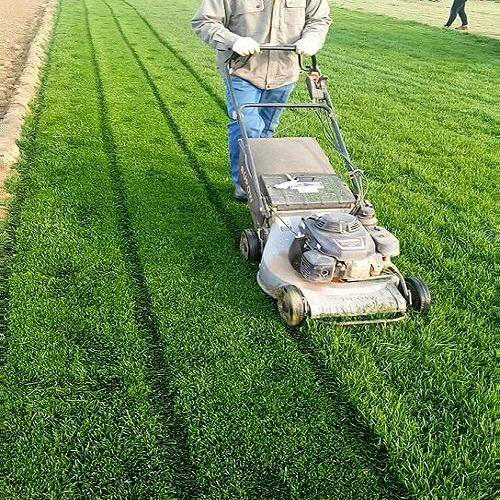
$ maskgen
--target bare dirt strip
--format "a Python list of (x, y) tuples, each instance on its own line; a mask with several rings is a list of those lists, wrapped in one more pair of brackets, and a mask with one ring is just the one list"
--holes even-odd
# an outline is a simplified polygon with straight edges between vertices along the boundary
[(3, 187), (5, 179), (9, 175), (11, 166), (17, 159), (19, 152), (16, 142), (20, 135), (22, 123), (30, 102), (37, 88), (40, 68), (45, 56), (45, 43), (48, 38), (52, 24), (52, 17), (58, 0), (0, 0), (0, 219), (3, 219), (4, 211), (1, 207), (6, 197)]
[[(438, 0), (434, 1), (428, 0), (333, 0), (332, 4), (334, 8), (338, 7), (383, 15), (403, 20), (407, 20), (441, 27), (447, 21), (452, 0)], [(490, 0), (467, 0), (466, 9), (469, 20), (469, 32), (494, 38), (500, 40), (500, 3)], [(454, 27), (460, 26), (458, 17)]]
[(47, 0), (0, 0), (0, 118), (4, 115), (9, 101), (12, 95), (18, 78), (22, 70), (27, 53), (34, 34), (39, 26), (42, 18), (42, 14), (47, 4)]

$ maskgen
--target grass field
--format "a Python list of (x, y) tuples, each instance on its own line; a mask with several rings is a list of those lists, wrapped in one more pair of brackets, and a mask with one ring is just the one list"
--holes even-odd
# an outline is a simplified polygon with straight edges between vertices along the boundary
[(370, 195), (383, 223), (401, 239), (403, 256), (397, 261), (405, 274), (421, 276), (432, 289), (434, 304), (431, 314), (394, 326), (341, 329), (327, 322), (310, 323), (298, 330), (286, 329), (255, 281), (256, 268), (242, 261), (234, 242), (238, 232), (251, 224), (246, 208), (233, 202), (227, 175), (223, 94), (210, 52), (190, 33), (189, 22), (198, 0), (61, 0), (42, 85), (26, 130), (3, 258), (2, 291), (0, 489), (2, 498), (410, 498), (495, 499), (495, 349), (498, 327), (492, 311), (496, 301), (497, 186), (500, 163), (499, 116), (500, 46), (498, 42), (341, 10), (335, 12), (334, 25), (321, 59), (353, 157), (369, 178)]

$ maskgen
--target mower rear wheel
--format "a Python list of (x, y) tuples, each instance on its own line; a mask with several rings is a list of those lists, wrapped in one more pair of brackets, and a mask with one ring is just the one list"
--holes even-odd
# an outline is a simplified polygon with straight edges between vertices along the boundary
[(241, 253), (246, 260), (252, 262), (256, 262), (260, 261), (261, 255), (261, 244), (257, 232), (253, 229), (246, 229), (241, 233), (240, 240), (240, 249)]
[(419, 279), (415, 277), (409, 277), (405, 279), (405, 283), (409, 293), (411, 302), (410, 307), (414, 310), (420, 313), (426, 313), (430, 310), (431, 302), (431, 297), (430, 292), (427, 286)]
[(297, 326), (304, 322), (308, 315), (308, 306), (307, 301), (299, 289), (293, 285), (288, 285), (281, 288), (279, 296), (277, 300), (278, 309), (280, 316), (288, 326)]

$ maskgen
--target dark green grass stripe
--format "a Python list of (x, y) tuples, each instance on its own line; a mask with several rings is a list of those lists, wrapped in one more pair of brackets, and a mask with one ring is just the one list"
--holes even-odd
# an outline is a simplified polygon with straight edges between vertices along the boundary
[[(195, 156), (191, 151), (163, 100), (159, 91), (152, 78), (125, 34), (111, 6), (104, 0), (102, 1), (108, 8), (116, 26), (125, 44), (132, 54), (150, 87), (160, 111), (177, 143), (186, 157), (189, 165), (204, 188), (211, 204), (222, 219), (230, 234), (235, 235), (240, 231), (220, 201), (219, 194), (213, 187)], [(113, 168), (116, 172), (116, 176), (120, 178), (120, 199), (125, 211), (127, 202), (117, 163), (114, 143), (112, 148)], [(282, 481), (281, 476), (275, 475), (272, 480), (276, 489), (282, 491), (282, 499), (291, 498), (291, 494), (286, 483)], [(148, 294), (148, 309), (151, 318), (154, 314), (151, 305), (151, 300), (141, 265), (140, 274), (141, 289)], [(105, 103), (102, 82), (99, 76), (99, 92), (103, 105), (103, 115), (107, 116), (105, 109)], [(130, 227), (130, 219), (127, 213), (127, 227), (128, 237), (132, 242), (134, 237)], [(108, 143), (112, 141), (111, 130), (106, 117), (105, 126), (109, 133)], [(155, 319), (155, 336), (161, 344), (161, 338), (158, 333), (158, 328)], [(140, 265), (136, 247), (134, 242), (134, 260)], [(97, 61), (95, 55), (95, 49), (93, 49), (93, 59), (98, 73)], [(188, 451), (187, 439), (183, 435), (184, 448)], [(138, 275), (138, 269), (135, 269), (135, 274)]]
[(206, 81), (194, 68), (168, 41), (164, 39), (141, 12), (132, 4), (126, 0), (120, 0), (130, 7), (143, 22), (155, 37), (164, 47), (168, 49), (194, 78), (225, 114), (226, 112), (226, 105), (224, 100), (220, 95), (216, 93), (210, 85), (208, 85)]
[[(235, 237), (239, 234), (240, 230), (230, 214), (226, 209), (220, 197), (219, 191), (215, 188), (201, 165), (196, 158), (196, 154), (192, 151), (177, 125), (170, 111), (166, 105), (156, 84), (134, 48), (125, 34), (114, 12), (109, 4), (104, 0), (102, 1), (108, 8), (120, 34), (124, 41), (144, 75), (156, 100), (157, 104), (171, 131), (188, 160), (190, 166), (206, 190), (208, 198), (218, 213), (231, 235)], [(204, 89), (209, 93), (211, 91)]]
[(354, 440), (363, 443), (370, 457), (370, 465), (391, 498), (398, 499), (407, 499), (413, 497), (409, 489), (402, 479), (402, 475), (390, 458), (388, 448), (383, 436), (376, 433), (373, 424), (367, 420), (355, 406), (346, 389), (339, 380), (338, 375), (331, 369), (325, 356), (320, 351), (306, 328), (296, 329), (288, 328), (289, 335), (295, 342), (298, 349), (309, 363), (325, 393), (331, 399), (333, 404), (338, 405), (340, 400), (345, 409), (345, 414), (343, 420), (346, 430)]
[(41, 70), (41, 76), (38, 91), (32, 109), (32, 114), (28, 116), (21, 142), (24, 157), (26, 161), (18, 164), (18, 170), (21, 178), (15, 184), (16, 193), (9, 205), (9, 215), (2, 235), (4, 239), (0, 248), (0, 367), (5, 363), (8, 339), (8, 329), (7, 318), (9, 307), (9, 289), (10, 263), (16, 244), (16, 230), (19, 224), (19, 215), (22, 209), (27, 193), (27, 187), (29, 176), (29, 169), (21, 167), (30, 165), (36, 155), (36, 147), (41, 115), (44, 109), (46, 96), (48, 75), (51, 67), (51, 57), (55, 36), (59, 23), (61, 6), (59, 2), (54, 15), (53, 24), (46, 49), (46, 56), (44, 64)]
[[(342, 393), (342, 389), (315, 352), (312, 345), (305, 336), (289, 329), (289, 333), (296, 342), (298, 349), (309, 362), (317, 379), (327, 395), (334, 399), (333, 404), (338, 406), (340, 398), (344, 410), (343, 422), (345, 426), (345, 431), (351, 435), (352, 439), (362, 443), (366, 447), (372, 470), (378, 477), (381, 484), (390, 496), (396, 498), (408, 498), (410, 494), (390, 465), (386, 448), (378, 436), (376, 436), (354, 407)], [(162, 95), (134, 47), (125, 34), (116, 14), (107, 2), (103, 0), (110, 11), (119, 32), (145, 77), (154, 95), (159, 108), (169, 126), (172, 133), (188, 160), (198, 178), (200, 170), (204, 172), (183, 136), (163, 99)], [(223, 210), (226, 217), (231, 217), (221, 206), (215, 205), (217, 212)], [(204, 174), (201, 181), (205, 185), (206, 178)], [(232, 225), (236, 228), (236, 221), (232, 220)]]
[(142, 264), (139, 256), (127, 206), (127, 196), (118, 163), (115, 142), (109, 120), (109, 115), (101, 75), (89, 22), (88, 11), (85, 0), (82, 0), (85, 11), (86, 28), (91, 50), (92, 65), (94, 70), (98, 100), (100, 125), (104, 147), (110, 167), (110, 172), (119, 218), (120, 229), (122, 236), (122, 249), (128, 268), (128, 272), (135, 288), (134, 315), (140, 329), (148, 334), (148, 382), (153, 392), (154, 405), (162, 421), (165, 434), (160, 437), (164, 447), (168, 447), (177, 468), (176, 475), (178, 494), (183, 498), (196, 498), (200, 493), (196, 480), (196, 469), (192, 461), (184, 423), (179, 418), (174, 409), (175, 394), (167, 382), (171, 377), (163, 355), (164, 347), (162, 338), (159, 332), (158, 320), (152, 306), (151, 296), (146, 281)]

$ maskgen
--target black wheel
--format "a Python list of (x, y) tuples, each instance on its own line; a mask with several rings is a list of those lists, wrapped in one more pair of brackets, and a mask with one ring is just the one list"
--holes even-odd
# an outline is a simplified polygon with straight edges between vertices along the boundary
[(252, 262), (256, 262), (260, 260), (261, 256), (261, 246), (259, 238), (256, 231), (252, 229), (246, 229), (241, 233), (240, 240), (240, 249), (241, 253), (245, 259)]
[(410, 307), (414, 310), (420, 313), (426, 313), (429, 311), (431, 304), (431, 297), (430, 292), (428, 288), (420, 279), (413, 277), (405, 278), (405, 283), (409, 293), (410, 297)]
[(298, 326), (305, 320), (308, 314), (308, 305), (305, 298), (297, 287), (293, 285), (289, 285), (282, 288), (279, 296), (277, 300), (278, 310), (281, 318), (290, 326)]

